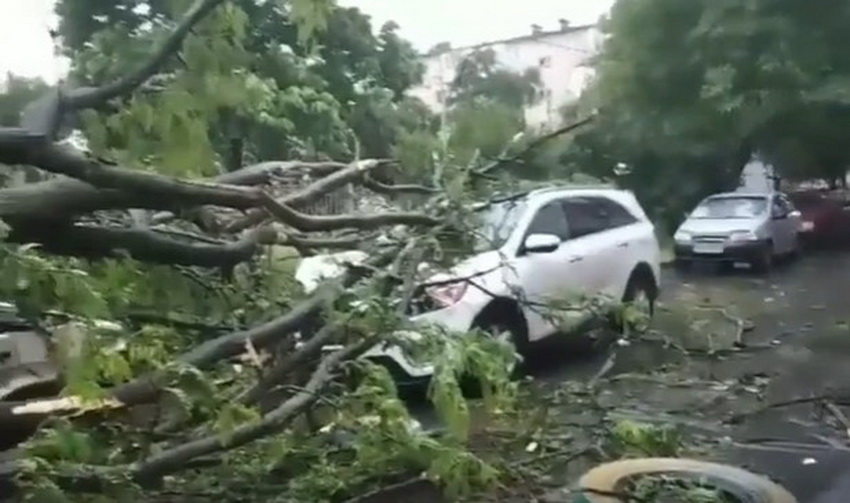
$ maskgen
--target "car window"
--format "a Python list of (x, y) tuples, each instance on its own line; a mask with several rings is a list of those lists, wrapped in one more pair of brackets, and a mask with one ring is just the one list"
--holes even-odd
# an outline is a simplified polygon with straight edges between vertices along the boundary
[(562, 241), (566, 241), (570, 236), (567, 219), (559, 202), (551, 202), (539, 209), (528, 229), (527, 235), (534, 234), (551, 234), (556, 235), (562, 239)]
[(583, 197), (566, 199), (563, 203), (572, 238), (576, 238), (631, 224), (638, 220), (624, 208), (615, 202), (605, 198)]
[(598, 203), (608, 215), (608, 228), (615, 228), (633, 224), (638, 221), (636, 217), (625, 208), (616, 202), (612, 200), (604, 198), (599, 198)]
[(769, 198), (760, 196), (716, 196), (705, 199), (694, 209), (688, 218), (699, 219), (746, 219), (756, 217), (768, 211), (768, 207), (771, 203)]
[(795, 207), (793, 203), (787, 195), (781, 194), (777, 197), (779, 197), (780, 203), (781, 204), (785, 207), (786, 212), (790, 213), (791, 212), (795, 210)]
[(775, 196), (772, 200), (772, 208), (771, 212), (773, 217), (782, 217), (786, 216), (789, 212), (788, 208), (779, 196)]

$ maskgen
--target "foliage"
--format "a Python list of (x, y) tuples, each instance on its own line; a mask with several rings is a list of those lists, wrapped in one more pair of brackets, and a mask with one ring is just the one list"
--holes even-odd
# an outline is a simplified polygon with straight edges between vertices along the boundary
[[(287, 3), (243, 1), (216, 11), (186, 43), (181, 64), (172, 64), (161, 76), (168, 92), (152, 97), (136, 97), (142, 110), (127, 109), (109, 117), (90, 118), (86, 123), (94, 136), (108, 141), (113, 150), (128, 150), (127, 140), (104, 135), (100, 128), (124, 130), (126, 116), (142, 117), (142, 124), (133, 124), (130, 139), (149, 134), (180, 146), (187, 164), (207, 165), (228, 155), (228, 138), (241, 137), (248, 160), (276, 158), (352, 158), (355, 142), (362, 145), (361, 155), (385, 158), (407, 123), (408, 106), (396, 107), (405, 90), (419, 81), (422, 70), (412, 46), (396, 34), (396, 27), (388, 23), (375, 37), (368, 17), (357, 9), (336, 7), (324, 2), (321, 8), (311, 7), (315, 0), (297, 0)], [(82, 82), (100, 82), (127, 72), (155, 42), (163, 38), (185, 7), (159, 2), (133, 2), (104, 9), (79, 0), (63, 0), (56, 5), (60, 18), (59, 34), (65, 53), (73, 59), (73, 77)], [(163, 108), (170, 111), (151, 125), (150, 99), (174, 100)], [(309, 40), (301, 36), (309, 31)]]
[(541, 83), (539, 71), (535, 68), (530, 68), (522, 73), (517, 73), (499, 66), (496, 53), (493, 49), (488, 48), (474, 51), (463, 59), (459, 64), (456, 70), (456, 75), (451, 85), (450, 104), (465, 103), (472, 102), (479, 98), (487, 98), (514, 110), (521, 111), (526, 107), (536, 102), (540, 97), (540, 91)]
[[(672, 225), (689, 206), (709, 192), (734, 188), (742, 165), (757, 151), (795, 177), (835, 177), (847, 166), (846, 149), (837, 147), (845, 138), (846, 82), (850, 61), (837, 43), (850, 13), (843, 4), (804, 5), (789, 1), (719, 2), (678, 2), (670, 0), (618, 1), (604, 28), (609, 36), (597, 61), (598, 76), (584, 106), (600, 110), (601, 119), (577, 139), (567, 162), (580, 163), (599, 176), (611, 176), (617, 163), (627, 164), (631, 173), (621, 180)], [(664, 202), (673, 195), (677, 200)]]
[[(358, 361), (330, 365), (335, 355), (319, 358), (296, 345), (298, 327), (279, 333), (269, 328), (309, 296), (294, 285), (292, 269), (268, 251), (238, 265), (211, 269), (144, 264), (130, 259), (118, 245), (106, 259), (54, 257), (37, 245), (11, 243), (10, 233), (0, 247), (0, 269), (6, 278), (0, 296), (14, 300), (24, 315), (64, 334), (53, 349), (64, 376), (63, 396), (77, 401), (76, 414), (50, 419), (25, 446), (28, 455), (19, 476), (26, 497), (34, 501), (148, 501), (158, 493), (205, 496), (219, 501), (233, 499), (317, 501), (354, 495), (393, 477), (426, 474), (457, 496), (497, 483), (500, 471), (469, 451), (469, 405), (460, 384), (469, 375), (479, 380), (488, 410), (496, 416), (511, 408), (516, 390), (508, 375), (515, 357), (511, 348), (482, 337), (447, 337), (441, 333), (426, 334), (423, 346), (438, 370), (428, 393), (449, 430), (437, 435), (417, 430), (384, 369)], [(400, 96), (422, 74), (409, 46), (389, 24), (373, 37), (367, 18), (360, 11), (295, 0), (291, 3), (225, 2), (192, 28), (176, 57), (132, 93), (86, 111), (80, 116), (92, 155), (138, 171), (114, 170), (140, 179), (147, 171), (180, 179), (210, 177), (221, 172), (233, 135), (243, 137), (247, 157), (253, 160), (351, 158), (361, 149), (368, 155), (404, 153), (439, 192), (435, 199), (449, 209), (469, 204), (463, 188), (469, 167), (446, 154), (445, 142), (416, 141), (434, 132), (433, 120), (420, 103)], [(58, 2), (62, 50), (73, 59), (73, 81), (93, 87), (127, 74), (169, 35), (191, 2), (119, 2), (106, 7), (76, 0)], [(409, 324), (398, 304), (407, 294), (391, 280), (404, 272), (401, 265), (378, 262), (382, 271), (342, 288), (331, 280), (321, 290), (337, 300), (321, 304), (327, 327), (343, 327), (330, 340), (361, 351)], [(154, 207), (175, 212), (173, 226), (155, 229), (188, 236), (200, 247), (225, 237), (228, 246), (239, 237), (218, 235), (179, 210), (185, 202)], [(391, 260), (407, 259), (407, 241), (423, 240), (416, 261), (435, 262), (448, 255), (437, 231), (403, 237)], [(62, 216), (78, 226), (133, 230), (125, 211), (111, 210)], [(110, 396), (140, 383), (156, 392), (140, 406), (123, 407)], [(278, 363), (299, 357), (272, 388), (259, 387), (262, 400), (249, 397)], [(256, 347), (246, 332), (260, 330), (281, 340)], [(230, 358), (206, 359), (197, 357), (223, 341)], [(175, 466), (157, 467), (164, 456), (191, 453)], [(193, 454), (199, 438), (209, 442), (211, 457)], [(106, 195), (138, 196), (107, 185)], [(227, 337), (245, 340), (235, 350)], [(104, 187), (82, 176), (96, 191)], [(183, 190), (204, 185), (183, 183)]]
[(27, 103), (32, 101), (47, 91), (49, 87), (45, 82), (37, 78), (32, 79), (7, 73), (4, 82), (0, 83), (0, 126), (5, 127), (17, 126), (20, 122), (20, 115)]
[(623, 456), (642, 457), (676, 457), (682, 447), (682, 436), (675, 428), (667, 425), (658, 426), (650, 424), (644, 424), (626, 420), (615, 422), (611, 430), (611, 434), (613, 442)]

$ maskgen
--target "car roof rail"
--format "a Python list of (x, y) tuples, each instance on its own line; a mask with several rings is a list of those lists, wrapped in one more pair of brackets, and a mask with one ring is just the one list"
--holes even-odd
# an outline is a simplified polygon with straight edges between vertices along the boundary
[(570, 190), (624, 190), (613, 184), (562, 184), (549, 187), (545, 187), (537, 189), (531, 191), (532, 194), (542, 194), (552, 192)]
[(554, 192), (573, 190), (618, 190), (631, 192), (625, 189), (622, 189), (613, 184), (561, 184), (548, 187), (543, 187), (514, 193), (504, 194), (498, 194), (490, 198), (484, 205), (506, 202), (523, 198), (528, 196), (544, 194)]

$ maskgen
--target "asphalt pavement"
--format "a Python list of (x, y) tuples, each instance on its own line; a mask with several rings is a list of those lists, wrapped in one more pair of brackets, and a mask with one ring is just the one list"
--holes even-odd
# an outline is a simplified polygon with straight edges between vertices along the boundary
[(734, 430), (733, 439), (737, 444), (729, 453), (729, 462), (769, 476), (782, 484), (797, 497), (800, 503), (843, 503), (850, 500), (850, 409), (841, 403), (850, 404), (850, 260), (850, 252), (833, 251), (807, 254), (800, 260), (783, 265), (767, 276), (757, 276), (741, 271), (697, 271), (684, 275), (667, 270), (664, 281), (668, 295), (684, 285), (709, 292), (731, 291), (730, 302), (744, 303), (753, 312), (750, 318), (755, 328), (746, 337), (750, 346), (768, 346), (773, 349), (742, 354), (739, 358), (731, 358), (713, 367), (716, 379), (740, 379), (747, 376), (760, 376), (769, 380), (762, 400), (764, 412), (747, 416)]

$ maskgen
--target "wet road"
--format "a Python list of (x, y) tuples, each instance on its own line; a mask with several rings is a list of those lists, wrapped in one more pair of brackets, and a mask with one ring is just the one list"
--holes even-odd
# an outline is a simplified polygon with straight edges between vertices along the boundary
[[(790, 264), (761, 281), (738, 274), (682, 278), (698, 287), (746, 304), (744, 311), (750, 310), (755, 329), (747, 337), (748, 344), (773, 346), (771, 350), (743, 354), (715, 367), (718, 379), (758, 375), (770, 380), (764, 392), (764, 404), (804, 401), (794, 406), (773, 407), (761, 414), (749, 416), (735, 430), (733, 438), (741, 444), (731, 452), (731, 461), (771, 476), (785, 485), (803, 503), (838, 503), (847, 501), (850, 496), (850, 423), (847, 419), (850, 411), (840, 403), (850, 401), (850, 253), (821, 253), (807, 256), (797, 263)], [(813, 399), (826, 396), (826, 401)]]
[[(662, 306), (705, 304), (724, 307), (749, 321), (752, 328), (743, 335), (743, 350), (717, 342), (718, 356), (683, 358), (679, 351), (639, 343), (618, 350), (613, 369), (608, 372), (601, 401), (613, 404), (614, 414), (637, 410), (641, 418), (666, 417), (725, 445), (707, 455), (769, 476), (786, 486), (803, 503), (844, 503), (850, 496), (850, 409), (840, 402), (850, 403), (850, 252), (810, 253), (796, 262), (781, 265), (765, 277), (744, 270), (718, 271), (712, 268), (698, 269), (684, 274), (665, 268), (662, 279)], [(533, 376), (540, 387), (558, 387), (569, 381), (585, 381), (597, 374), (610, 355), (605, 350), (575, 352), (572, 345), (558, 349), (546, 348), (534, 362)], [(657, 330), (673, 340), (680, 336), (676, 327), (656, 315)], [(729, 426), (725, 421), (732, 414), (741, 414), (740, 420)], [(701, 325), (695, 331), (700, 338), (711, 329)], [(816, 397), (829, 397), (827, 409)], [(642, 385), (628, 379), (648, 377)], [(774, 406), (791, 400), (800, 404)], [(423, 422), (432, 422), (425, 414)]]
[[(726, 307), (749, 321), (753, 328), (744, 334), (745, 349), (717, 357), (683, 361), (677, 352), (638, 345), (618, 352), (615, 368), (609, 373), (615, 389), (618, 375), (659, 375), (672, 362), (677, 369), (665, 374), (694, 384), (683, 386), (636, 386), (634, 382), (609, 392), (609, 402), (622, 404), (621, 409), (640, 409), (644, 418), (672, 412), (671, 421), (694, 426), (691, 430), (717, 437), (722, 435), (729, 446), (710, 456), (772, 477), (790, 490), (801, 503), (845, 503), (850, 497), (850, 429), (850, 408), (840, 405), (842, 394), (850, 405), (850, 252), (809, 253), (797, 262), (783, 264), (766, 277), (745, 270), (719, 271), (714, 267), (699, 268), (684, 274), (665, 268), (662, 279), (662, 305), (705, 303)], [(587, 379), (594, 375), (609, 356), (603, 352), (581, 355), (565, 363), (542, 364), (535, 373), (542, 385), (555, 385), (566, 380)], [(729, 414), (747, 410), (737, 425), (718, 427)], [(750, 382), (762, 382), (757, 393), (742, 393), (739, 388)], [(825, 410), (814, 397), (831, 396), (830, 409)], [(657, 328), (675, 341), (675, 329), (663, 326)], [(803, 402), (793, 406), (770, 406), (796, 400)]]
[[(732, 430), (730, 436), (735, 445), (726, 455), (730, 462), (770, 476), (783, 484), (803, 503), (843, 503), (850, 497), (850, 408), (841, 405), (850, 401), (850, 253), (832, 252), (809, 254), (797, 262), (786, 264), (766, 277), (755, 276), (745, 271), (694, 271), (684, 275), (668, 270), (664, 279), (665, 299), (674, 299), (683, 293), (733, 308), (752, 322), (753, 330), (745, 335), (745, 345), (756, 350), (741, 352), (696, 369), (702, 377), (719, 382), (749, 382), (755, 375), (766, 383), (759, 401), (741, 408), (752, 410), (768, 409), (759, 414), (748, 414)], [(789, 406), (770, 406), (795, 401), (802, 403)], [(734, 410), (734, 399), (727, 407)]]

